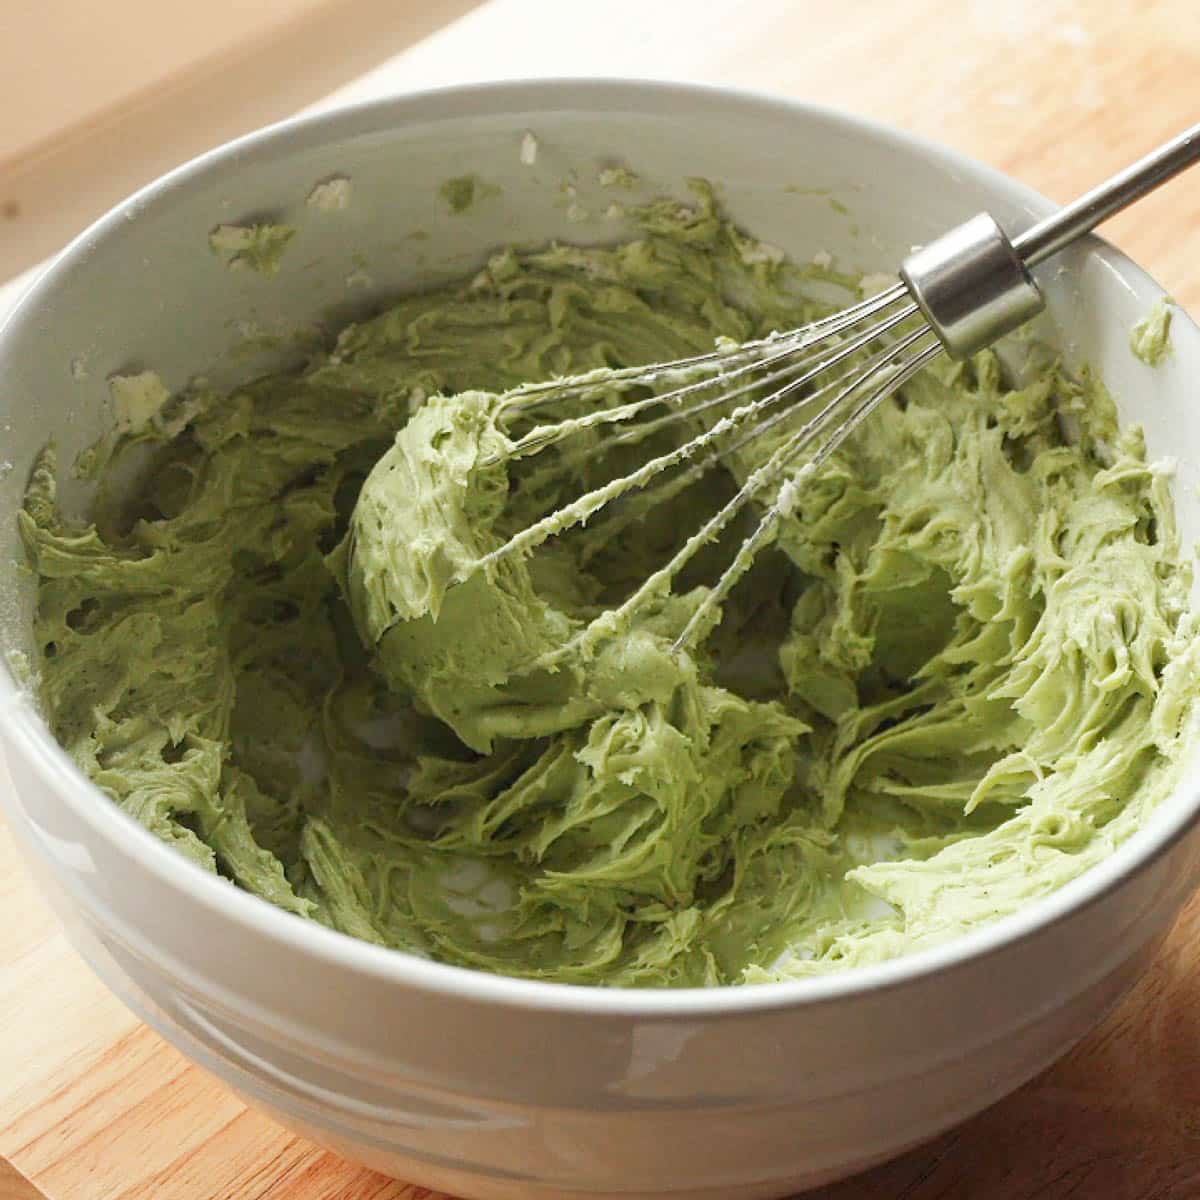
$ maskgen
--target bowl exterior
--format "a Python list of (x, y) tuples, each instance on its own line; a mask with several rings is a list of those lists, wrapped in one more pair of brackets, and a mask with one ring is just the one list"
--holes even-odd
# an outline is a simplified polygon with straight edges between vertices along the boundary
[(1144, 968), (1190, 890), (1200, 867), (1200, 837), (1194, 832), (1112, 891), (1036, 934), (951, 969), (832, 1002), (710, 1018), (532, 1011), (332, 971), (189, 896), (163, 904), (140, 871), (137, 851), (77, 827), (70, 805), (9, 750), (16, 802), (8, 813), (19, 844), (77, 948), (112, 990), (171, 1043), (284, 1124), (348, 1157), (419, 1184), (478, 1199), (668, 1196), (743, 1198), (785, 1196), (859, 1170), (925, 1140), (1004, 1096), (1058, 1057), (1108, 1011)]
[[(118, 996), (180, 1049), (289, 1126), (374, 1168), (465, 1197), (773, 1197), (843, 1176), (915, 1145), (997, 1100), (1057, 1058), (1109, 1009), (1144, 968), (1193, 886), (1200, 860), (1193, 780), (1173, 803), (1169, 828), (1078, 887), (1050, 914), (939, 960), (939, 967), (899, 964), (832, 986), (775, 985), (685, 1001), (490, 981), (364, 947), (281, 913), (180, 861), (106, 802), (63, 757), (13, 681), (0, 680), (0, 733), (13, 787), (1, 790), (17, 842), (77, 948)], [(552, 233), (586, 239), (616, 236), (611, 224), (565, 224), (555, 180), (621, 156), (656, 190), (678, 190), (689, 174), (719, 179), (729, 210), (755, 232), (799, 256), (825, 251), (868, 271), (896, 262), (912, 243), (985, 206), (1012, 227), (1046, 211), (1039, 198), (960, 158), (833, 113), (710, 89), (579, 82), (449, 90), (290, 125), (222, 152), (151, 187), (71, 246), (0, 335), (0, 420), (11, 423), (14, 473), (0, 480), (0, 544), (14, 562), (20, 553), (9, 532), (32, 455), (53, 434), (68, 453), (90, 442), (110, 419), (102, 381), (132, 361), (154, 366), (173, 387), (227, 356), (231, 330), (268, 313), (297, 332), (317, 311), (334, 320), (362, 304), (347, 293), (352, 254), (366, 253), (375, 296), (470, 269), (496, 244)], [(1158, 291), (1115, 252), (1093, 247), (1065, 260), (1075, 273), (1047, 278), (1052, 332), (1071, 355), (1098, 362), (1122, 398), (1154, 383), (1155, 404), (1125, 410), (1145, 423), (1152, 453), (1200, 443), (1198, 419), (1183, 415), (1200, 367), (1200, 332), (1178, 320), (1175, 362), (1158, 375), (1113, 349)], [(230, 274), (203, 250), (207, 227), (243, 213), (277, 212), (289, 220), (297, 204), (310, 250), (285, 263), (279, 283)], [(437, 183), (466, 168), (499, 185), (501, 199), (467, 222), (438, 209)], [(352, 177), (356, 198), (342, 225), (303, 212), (310, 184), (336, 171)], [(8, 574), (0, 583), (0, 638), (8, 649), (27, 647), (29, 597)], [(1186, 538), (1200, 530), (1195, 464), (1181, 458), (1180, 521)], [(518, 154), (526, 128), (542, 143), (540, 177)]]

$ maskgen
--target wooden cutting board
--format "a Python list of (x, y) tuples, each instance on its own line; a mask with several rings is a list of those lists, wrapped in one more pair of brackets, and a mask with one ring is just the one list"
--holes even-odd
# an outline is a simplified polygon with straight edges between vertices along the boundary
[[(556, 73), (670, 76), (757, 87), (854, 109), (963, 148), (1063, 201), (1200, 116), (1200, 12), (1194, 0), (868, 0), (843, 5), (807, 0), (613, 0), (590, 6), (523, 0), (492, 0), (341, 93), (342, 99), (468, 79)], [(253, 1112), (150, 1032), (104, 991), (70, 949), (29, 882), (0, 826), (0, 1161), (0, 1200), (442, 1200), (425, 1190), (365, 1172), (299, 1140)], [(820, 1192), (822, 1200), (1194, 1200), (1200, 1192), (1200, 900), (1187, 910), (1150, 972), (1116, 1013), (1058, 1066), (972, 1122), (878, 1171)], [(1182, 304), (1200, 312), (1200, 177), (1180, 181), (1112, 224), (1106, 232), (1152, 272)]]

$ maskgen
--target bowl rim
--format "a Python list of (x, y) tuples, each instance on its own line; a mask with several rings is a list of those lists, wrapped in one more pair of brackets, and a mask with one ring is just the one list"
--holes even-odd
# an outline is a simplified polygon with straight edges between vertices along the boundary
[[(263, 938), (347, 972), (431, 994), (471, 999), (512, 1009), (627, 1018), (726, 1017), (835, 1003), (904, 986), (983, 958), (1049, 929), (1067, 916), (1094, 905), (1168, 851), (1200, 821), (1200, 781), (1194, 764), (1144, 825), (1108, 857), (1057, 890), (992, 923), (909, 955), (828, 975), (749, 985), (697, 988), (627, 989), (523, 979), (433, 961), (363, 941), (287, 912), (190, 862), (106, 798), (60, 747), (6, 660), (0, 666), (0, 712), (4, 712), (4, 738), (60, 796), (74, 818), (105, 839), (122, 841), (148, 871), (173, 891)], [(916, 160), (965, 174), (1000, 197), (1024, 207), (1033, 221), (1057, 207), (1028, 186), (960, 152), (876, 120), (832, 107), (744, 88), (699, 83), (613, 76), (524, 79), (448, 85), (308, 112), (271, 124), (200, 154), (133, 193), (73, 239), (36, 277), (0, 325), (0, 362), (10, 344), (97, 243), (121, 229), (148, 204), (158, 204), (208, 174), (409, 122), (431, 123), (474, 115), (581, 109), (591, 111), (756, 113), (812, 120), (906, 151)], [(1155, 297), (1167, 294), (1149, 275), (1119, 251), (1093, 235), (1087, 246), (1141, 292)], [(1174, 315), (1198, 337), (1200, 330), (1181, 309)]]

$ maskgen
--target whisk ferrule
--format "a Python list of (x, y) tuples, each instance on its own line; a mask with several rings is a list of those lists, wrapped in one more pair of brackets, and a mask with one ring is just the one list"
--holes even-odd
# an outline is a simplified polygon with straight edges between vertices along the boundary
[(902, 279), (951, 359), (964, 360), (1037, 315), (1044, 307), (1044, 299), (1023, 260), (995, 219), (983, 212), (906, 257), (899, 272)]

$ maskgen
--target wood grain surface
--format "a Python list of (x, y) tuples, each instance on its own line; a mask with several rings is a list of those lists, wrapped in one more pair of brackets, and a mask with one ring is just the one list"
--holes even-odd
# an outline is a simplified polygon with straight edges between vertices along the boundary
[[(768, 89), (865, 113), (966, 150), (1063, 201), (1200, 116), (1200, 9), (1194, 0), (911, 0), (829, 4), (827, 0), (616, 0), (589, 6), (529, 0), (491, 0), (333, 98), (337, 101), (457, 80), (544, 74), (615, 74), (689, 78)], [(441, 1200), (430, 1192), (368, 1173), (298, 1140), (243, 1105), (134, 1019), (95, 981), (58, 932), (0, 828), (0, 1154), (0, 1200)], [(1200, 911), (1199, 900), (1188, 908), (1153, 967), (1116, 1013), (1057, 1066), (974, 1121), (885, 1167), (815, 1194), (822, 1200), (1190, 1200), (1200, 1195)], [(1193, 311), (1200, 309), (1200, 183), (1185, 177), (1111, 225), (1108, 233)]]
[(44, 1194), (30, 1181), (5, 1159), (0, 1158), (0, 1200), (44, 1200)]

